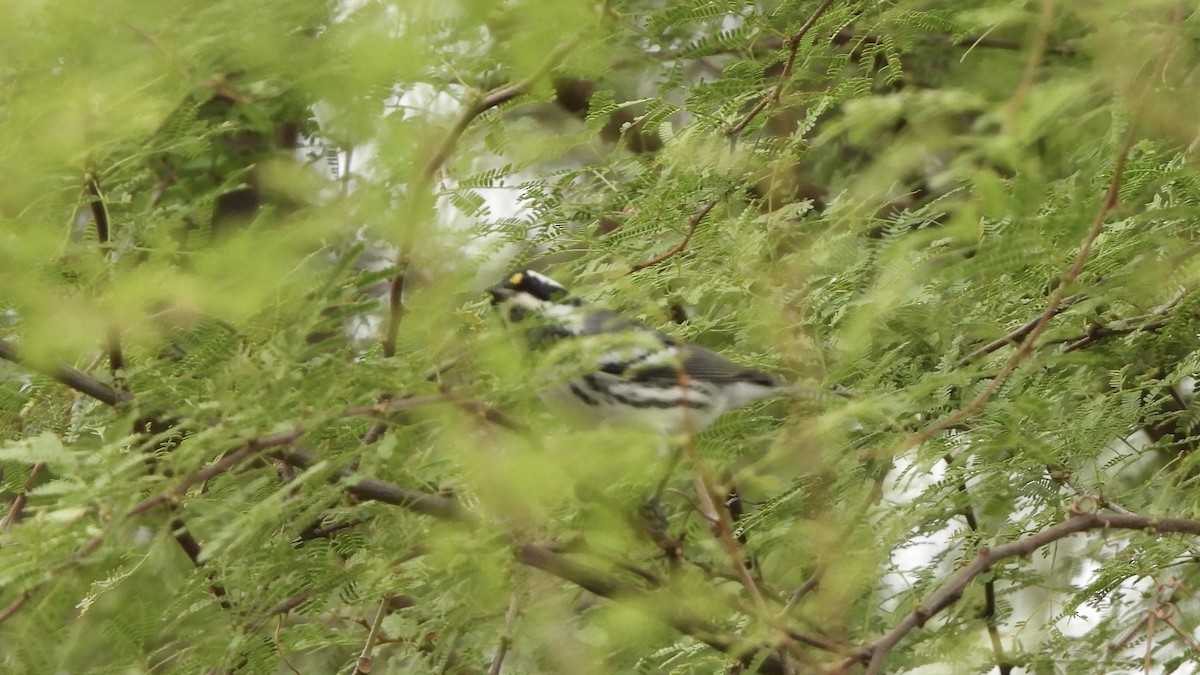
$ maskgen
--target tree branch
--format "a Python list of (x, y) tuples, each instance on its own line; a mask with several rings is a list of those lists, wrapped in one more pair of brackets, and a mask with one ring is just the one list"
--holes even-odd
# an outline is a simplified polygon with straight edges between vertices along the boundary
[(982, 407), (1033, 350), (1034, 345), (1068, 296), (1063, 296), (1062, 291), (1070, 287), (1077, 280), (1088, 260), (1094, 244), (1101, 232), (1108, 215), (1118, 204), (1119, 192), (1128, 156), (1136, 135), (1136, 124), (1130, 123), (1114, 163), (1113, 174), (1099, 209), (1092, 224), (1080, 245), (1079, 250), (1071, 267), (1061, 278), (1046, 307), (1034, 325), (1028, 331), (1015, 352), (979, 394), (959, 410), (906, 439), (897, 452), (920, 445), (945, 430), (958, 424)]
[[(958, 360), (955, 365), (956, 368), (964, 367), (983, 357), (996, 351), (1010, 344), (1018, 344), (1032, 332), (1037, 326), (1042, 317), (1040, 314), (1021, 326), (1011, 331), (1007, 334), (975, 350)], [(1063, 299), (1053, 313), (1055, 317), (1087, 296), (1083, 293), (1076, 293)]]
[(301, 437), (307, 431), (302, 427), (297, 427), (287, 431), (253, 440), (239, 448), (226, 454), (218, 460), (186, 476), (173, 488), (146, 499), (133, 506), (126, 512), (125, 516), (133, 516), (143, 513), (160, 504), (173, 501), (184, 495), (191, 486), (204, 482), (230, 469), (266, 449), (289, 444)]
[(689, 226), (682, 241), (676, 246), (664, 253), (649, 260), (633, 265), (627, 274), (631, 274), (658, 264), (684, 251), (691, 240), (699, 224), (713, 209), (719, 203), (720, 199), (714, 199), (693, 216), (689, 222)]
[[(202, 553), (202, 545), (187, 528), (181, 517), (175, 517), (170, 524), (172, 537), (196, 568), (203, 568)], [(207, 573), (210, 583), (209, 588), (210, 592), (224, 610), (232, 610), (232, 605), (227, 598), (227, 592), (223, 585), (214, 580), (211, 574)]]
[[(443, 136), (420, 172), (410, 192), (411, 203), (415, 205), (424, 199), (435, 175), (448, 160), (462, 135), (474, 120), (489, 110), (521, 96), (558, 64), (566, 53), (578, 42), (578, 37), (561, 41), (529, 75), (519, 81), (493, 89), (469, 101), (462, 109), (452, 125)], [(410, 234), (399, 244), (396, 262), (397, 273), (389, 283), (389, 309), (381, 346), (385, 357), (394, 356), (400, 321), (403, 313), (403, 294), (412, 252), (412, 238)], [(415, 221), (418, 208), (414, 207), (410, 217)], [(413, 226), (410, 222), (409, 229), (411, 234)]]
[(367, 637), (359, 656), (356, 661), (353, 675), (369, 675), (373, 669), (372, 651), (375, 644), (384, 618), (388, 612), (392, 596), (388, 593), (381, 600), (369, 629)]
[(736, 139), (755, 118), (770, 104), (778, 104), (783, 90), (787, 83), (793, 67), (800, 42), (803, 38), (832, 4), (834, 0), (825, 0), (813, 13), (799, 29), (789, 37), (786, 43), (789, 52), (783, 68), (779, 75), (779, 80), (771, 95), (762, 98), (741, 120), (726, 132), (730, 138)]
[(1100, 514), (1089, 512), (1073, 511), (1065, 521), (1018, 540), (992, 548), (981, 548), (974, 559), (950, 578), (898, 624), (878, 639), (864, 646), (859, 653), (843, 662), (837, 672), (845, 672), (857, 662), (868, 662), (867, 675), (880, 675), (889, 654), (910, 631), (922, 626), (931, 618), (959, 600), (971, 582), (999, 562), (1009, 558), (1028, 556), (1042, 547), (1075, 534), (1092, 530), (1138, 530), (1159, 533), (1180, 533), (1200, 536), (1200, 520), (1176, 518), (1158, 518), (1119, 514)]
[[(467, 511), (455, 500), (438, 495), (405, 489), (390, 483), (354, 473), (346, 468), (335, 473), (333, 480), (344, 486), (347, 491), (360, 499), (391, 504), (421, 514), (444, 520), (469, 524), (477, 524), (477, 519), (475, 515)], [(300, 468), (308, 468), (315, 464), (316, 460), (304, 450), (292, 449), (292, 450), (272, 452), (270, 456)]]
[(114, 406), (132, 400), (132, 395), (127, 392), (120, 391), (84, 372), (69, 366), (63, 365), (42, 366), (30, 363), (21, 353), (16, 345), (8, 341), (0, 340), (0, 359), (24, 366), (48, 376), (74, 390), (89, 396), (103, 403)]
[[(85, 190), (90, 196), (90, 205), (94, 222), (96, 226), (97, 237), (101, 252), (105, 258), (111, 262), (112, 236), (109, 214), (95, 172), (88, 171), (85, 177)], [(112, 377), (116, 382), (120, 372), (125, 368), (121, 344), (120, 332), (115, 325), (110, 325), (107, 331), (106, 342), (106, 348)]]
[[(997, 621), (997, 611), (995, 587), (995, 578), (991, 577), (984, 582), (985, 607), (983, 613), (986, 628), (994, 654), (998, 675), (1010, 675), (1014, 665), (1006, 655), (1001, 638)], [(981, 533), (978, 521), (972, 504), (968, 501), (964, 506), (961, 512), (971, 532), (977, 537)], [(965, 479), (959, 482), (958, 491), (969, 498), (970, 494)], [(947, 455), (945, 459), (948, 468), (952, 467), (953, 463), (951, 455)]]
[(34, 480), (45, 470), (46, 466), (45, 462), (36, 462), (32, 467), (30, 475), (26, 481), (21, 492), (17, 493), (13, 500), (9, 510), (0, 521), (0, 532), (10, 528), (15, 521), (20, 518), (25, 504), (27, 500), (27, 493), (32, 489)]
[(500, 675), (504, 660), (512, 644), (514, 637), (514, 628), (519, 610), (519, 595), (515, 588), (511, 594), (502, 634), (501, 634), (495, 655), (488, 671), (488, 675)]
[(789, 671), (780, 654), (772, 648), (720, 634), (703, 620), (681, 610), (675, 604), (653, 601), (649, 592), (623, 582), (611, 576), (558, 554), (545, 547), (534, 544), (523, 544), (514, 549), (517, 562), (543, 571), (570, 582), (596, 595), (612, 600), (630, 601), (631, 606), (685, 634), (747, 665), (758, 662), (758, 671), (767, 675), (783, 675)]

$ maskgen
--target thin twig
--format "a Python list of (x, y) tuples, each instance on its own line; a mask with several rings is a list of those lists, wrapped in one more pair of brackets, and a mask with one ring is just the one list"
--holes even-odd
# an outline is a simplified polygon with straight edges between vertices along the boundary
[(20, 517), (27, 499), (27, 493), (33, 487), (33, 483), (46, 467), (45, 462), (36, 462), (31, 469), (30, 475), (23, 485), (22, 491), (15, 496), (8, 512), (0, 523), (0, 532), (10, 528), (16, 520)]
[(33, 591), (27, 590), (19, 595), (15, 600), (2, 610), (0, 610), (0, 624), (2, 624), (24, 606), (31, 597)]
[[(198, 540), (192, 535), (181, 518), (177, 516), (170, 523), (172, 537), (191, 561), (196, 568), (204, 568), (202, 557), (202, 547)], [(226, 589), (214, 579), (210, 572), (205, 570), (210, 582), (209, 588), (210, 592), (217, 600), (222, 609), (228, 610), (232, 609)]]
[(381, 343), (384, 357), (393, 357), (403, 310), (403, 298), (405, 281), (410, 272), (413, 244), (413, 236), (418, 220), (419, 204), (423, 203), (430, 185), (437, 173), (448, 160), (462, 136), (473, 121), (486, 112), (525, 94), (538, 81), (556, 67), (567, 52), (576, 45), (580, 38), (571, 38), (558, 43), (529, 75), (516, 82), (493, 89), (468, 101), (463, 107), (455, 121), (442, 137), (417, 176), (411, 190), (409, 221), (405, 236), (398, 246), (395, 266), (398, 271), (389, 284), (388, 314)]
[(514, 628), (519, 608), (519, 593), (515, 588), (511, 594), (504, 625), (495, 656), (489, 669), (489, 675), (500, 675), (504, 660), (512, 644), (514, 637)]
[(286, 614), (302, 604), (312, 597), (312, 592), (303, 592), (290, 597), (278, 603), (260, 617), (249, 624), (250, 629), (255, 629), (269, 618), (280, 615)]
[[(992, 353), (1010, 344), (1016, 345), (1036, 328), (1041, 318), (1040, 314), (1029, 320), (1024, 324), (1005, 335), (975, 350), (958, 360), (955, 365), (956, 368), (961, 368), (972, 363), (982, 357)], [(1056, 316), (1086, 297), (1085, 293), (1077, 293), (1062, 299), (1054, 314)]]
[(692, 217), (684, 237), (675, 247), (660, 255), (646, 261), (633, 265), (628, 273), (628, 275), (658, 264), (684, 251), (690, 242), (699, 224), (713, 209), (719, 203), (720, 199), (714, 199)]
[(419, 176), (418, 187), (423, 190), (432, 180), (437, 171), (443, 166), (456, 147), (458, 141), (471, 123), (482, 114), (527, 93), (530, 88), (558, 65), (562, 58), (578, 43), (579, 38), (573, 37), (562, 41), (548, 53), (544, 59), (527, 76), (516, 82), (495, 88), (469, 102), (462, 110), (452, 126), (443, 137), (427, 162)]
[(1068, 353), (1089, 347), (1105, 338), (1136, 333), (1158, 331), (1169, 324), (1169, 319), (1160, 319), (1128, 327), (1113, 327), (1100, 325), (1092, 327), (1085, 335), (1051, 341), (1055, 343), (1065, 343), (1062, 349), (1062, 353)]
[(372, 651), (377, 639), (382, 622), (388, 611), (392, 596), (388, 593), (381, 600), (369, 629), (364, 645), (356, 662), (353, 675), (369, 675), (373, 669), (373, 662)]
[[(109, 263), (113, 262), (112, 230), (107, 206), (96, 174), (89, 171), (85, 177), (85, 191), (90, 195), (89, 202), (96, 229), (98, 243), (102, 254)], [(114, 325), (109, 325), (106, 334), (106, 350), (108, 357), (111, 375), (114, 382), (119, 382), (120, 374), (125, 368), (119, 329)]]
[(387, 320), (381, 342), (382, 355), (386, 358), (394, 357), (400, 322), (403, 315), (404, 307), (403, 303), (404, 287), (408, 272), (410, 253), (408, 244), (403, 243), (397, 255), (397, 272), (389, 282), (388, 307)]
[[(866, 496), (859, 502), (841, 530), (837, 540), (842, 541), (846, 540), (871, 509), (883, 496), (886, 478), (892, 467), (892, 462), (888, 461), (886, 467), (881, 466), (875, 470), (874, 478)], [(804, 583), (789, 594), (782, 614), (786, 616), (804, 596), (819, 585), (825, 573), (829, 566), (829, 562), (819, 562), (816, 569)]]
[(456, 402), (461, 396), (449, 391), (439, 392), (439, 393), (422, 396), (406, 396), (393, 399), (383, 400), (374, 405), (347, 408), (341, 413), (340, 417), (377, 417), (386, 416), (428, 405), (446, 402)]
[(1036, 31), (1028, 53), (1022, 78), (1009, 101), (1007, 112), (1005, 135), (1011, 135), (1011, 129), (1017, 120), (1017, 115), (1031, 92), (1037, 79), (1039, 70), (1049, 42), (1049, 36), (1053, 28), (1055, 9), (1055, 0), (1041, 0), (1041, 4)]
[[(983, 615), (987, 632), (989, 636), (999, 675), (1010, 675), (1014, 665), (1006, 656), (997, 621), (997, 609), (995, 587), (995, 580), (994, 576), (987, 579), (984, 584), (985, 605)], [(969, 528), (977, 540), (981, 530), (973, 506), (968, 501), (961, 512)], [(959, 484), (958, 491), (969, 498), (970, 495), (965, 478)], [(948, 454), (945, 459), (948, 469), (953, 467), (953, 458)]]
[(762, 98), (741, 120), (726, 132), (729, 137), (736, 139), (755, 118), (770, 104), (778, 104), (783, 90), (787, 83), (792, 71), (800, 43), (803, 38), (832, 4), (835, 0), (825, 0), (813, 13), (799, 29), (789, 37), (786, 43), (789, 52), (783, 68), (779, 75), (779, 81), (771, 94)]
[[(182, 496), (190, 487), (204, 482), (232, 468), (265, 450), (293, 443), (307, 432), (307, 427), (299, 425), (291, 429), (268, 436), (252, 440), (241, 447), (226, 454), (218, 460), (186, 476), (173, 488), (148, 498), (137, 504), (126, 513), (127, 516), (137, 515), (165, 502), (172, 501)], [(434, 394), (429, 396), (404, 398), (379, 405), (348, 408), (342, 413), (342, 417), (369, 415), (375, 416), (388, 414), (436, 403), (452, 400), (455, 396), (448, 394)]]
[[(330, 480), (339, 483), (351, 494), (361, 499), (391, 504), (411, 511), (443, 520), (468, 524), (476, 524), (476, 517), (461, 506), (457, 501), (443, 496), (401, 488), (393, 484), (367, 476), (363, 476), (349, 470), (341, 470), (334, 473)], [(303, 469), (311, 468), (317, 461), (304, 450), (293, 449), (273, 452), (270, 456)]]
[(264, 450), (289, 444), (300, 438), (307, 431), (302, 427), (297, 427), (287, 431), (253, 440), (201, 469), (190, 474), (180, 481), (174, 488), (145, 499), (132, 507), (126, 512), (126, 516), (134, 516), (142, 513), (160, 504), (172, 501), (182, 496), (192, 486), (206, 481), (236, 466)]
[[(769, 611), (764, 595), (750, 572), (740, 545), (734, 533), (733, 517), (724, 499), (720, 497), (705, 468), (701, 457), (696, 449), (689, 416), (684, 415), (685, 437), (683, 449), (693, 467), (693, 481), (700, 504), (701, 512), (709, 522), (710, 529), (724, 550), (736, 575), (736, 580), (744, 587), (754, 603), (752, 614), (776, 632), (779, 645), (786, 649), (787, 653), (804, 661), (811, 667), (816, 666), (811, 657), (800, 648), (794, 636), (801, 634), (788, 628)], [(781, 653), (778, 658), (785, 672), (791, 672), (791, 666)], [(681, 389), (686, 389), (686, 376), (682, 371), (679, 375)]]
[(280, 637), (284, 620), (284, 614), (280, 613), (277, 617), (276, 627), (274, 633), (274, 642), (278, 653), (281, 659), (293, 674), (297, 675), (302, 675), (290, 661), (283, 649)]

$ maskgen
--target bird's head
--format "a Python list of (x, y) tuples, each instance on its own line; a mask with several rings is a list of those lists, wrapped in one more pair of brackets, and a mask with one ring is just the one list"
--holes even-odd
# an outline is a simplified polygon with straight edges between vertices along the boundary
[(499, 284), (489, 289), (493, 305), (497, 307), (507, 320), (515, 322), (534, 314), (553, 315), (556, 308), (573, 308), (580, 304), (578, 300), (570, 297), (569, 291), (565, 287), (554, 280), (535, 271), (526, 269), (510, 274)]

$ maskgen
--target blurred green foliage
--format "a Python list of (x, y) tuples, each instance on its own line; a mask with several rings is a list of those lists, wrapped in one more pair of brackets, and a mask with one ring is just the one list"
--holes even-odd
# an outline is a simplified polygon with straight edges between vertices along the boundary
[[(898, 624), (975, 553), (1060, 522), (1080, 503), (1162, 517), (1197, 518), (1197, 414), (1186, 385), (1198, 370), (1200, 18), (1186, 1), (1080, 3), (918, 0), (736, 3), (710, 0), (316, 2), (123, 0), (89, 5), (8, 1), (0, 27), (0, 339), (12, 352), (0, 370), (0, 661), (11, 672), (351, 672), (365, 644), (377, 672), (719, 672), (737, 662), (771, 673), (782, 625), (850, 650), (791, 645), (798, 673), (833, 667)], [(584, 297), (792, 380), (853, 391), (851, 400), (773, 401), (728, 415), (691, 441), (695, 451), (672, 478), (657, 532), (636, 515), (667, 467), (661, 440), (629, 429), (577, 429), (551, 416), (536, 399), (536, 372), (488, 310), (482, 291), (509, 268), (545, 267)], [(1008, 662), (1035, 672), (1109, 672), (1141, 665), (1144, 652), (1165, 669), (1195, 666), (1195, 642), (1163, 629), (1140, 642), (1122, 638), (1167, 596), (1183, 633), (1200, 625), (1193, 541), (1151, 531), (1079, 537), (994, 567), (941, 616), (898, 643), (886, 672), (942, 663), (947, 672), (986, 672)], [(755, 582), (748, 585), (697, 501), (696, 474), (740, 490), (747, 502), (736, 526)], [(1016, 330), (1066, 298), (1019, 367), (954, 427), (910, 449), (911, 434), (970, 405), (1015, 354)], [(472, 525), (347, 493), (364, 476), (462, 505)], [(129, 395), (110, 407), (61, 382), (66, 363)], [(1078, 277), (1068, 275), (1098, 217), (1103, 223)], [(370, 406), (403, 407), (404, 397), (441, 399), (378, 418)], [(298, 439), (249, 452), (255, 441), (299, 430)], [(587, 581), (576, 564), (614, 583)], [(1103, 208), (1116, 173), (1118, 201)], [(390, 608), (368, 639), (380, 603)]]

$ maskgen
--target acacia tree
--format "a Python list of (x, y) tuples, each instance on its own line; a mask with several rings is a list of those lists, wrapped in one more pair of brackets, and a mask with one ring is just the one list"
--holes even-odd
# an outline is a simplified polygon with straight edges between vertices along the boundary
[[(816, 0), (769, 3), (526, 0), (500, 3), (125, 2), (85, 12), (51, 4), (13, 4), (3, 25), (0, 211), (0, 495), (0, 662), (13, 672), (713, 672), (907, 672), (932, 663), (956, 672), (1183, 671), (1196, 665), (1196, 415), (1188, 383), (1198, 367), (1197, 17), (1184, 1), (1060, 3)], [(667, 467), (657, 439), (628, 428), (575, 428), (549, 415), (535, 399), (541, 369), (491, 317), (481, 292), (508, 268), (547, 268), (584, 297), (814, 388), (839, 387), (851, 396), (764, 402), (679, 442), (685, 451), (658, 509), (640, 508)]]

